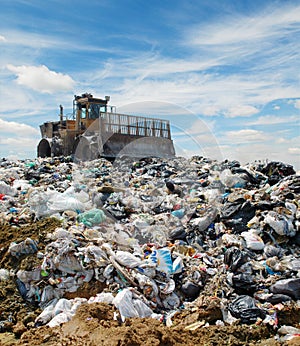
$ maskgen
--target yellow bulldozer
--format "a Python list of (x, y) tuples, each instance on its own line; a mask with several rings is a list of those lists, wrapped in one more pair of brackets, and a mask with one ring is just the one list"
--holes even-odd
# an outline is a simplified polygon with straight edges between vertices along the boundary
[(91, 93), (85, 93), (80, 96), (75, 95), (73, 102), (73, 113), (69, 116), (64, 116), (63, 107), (60, 105), (59, 121), (44, 122), (40, 127), (42, 138), (39, 143), (37, 149), (37, 157), (72, 156), (76, 159), (84, 161), (104, 157), (108, 159), (113, 160), (121, 156), (125, 156), (137, 158), (157, 156), (158, 157), (175, 157), (175, 150), (171, 136), (170, 125), (169, 121), (155, 118), (122, 114), (116, 112), (116, 107), (108, 105), (111, 97), (107, 96), (103, 99), (93, 97)]

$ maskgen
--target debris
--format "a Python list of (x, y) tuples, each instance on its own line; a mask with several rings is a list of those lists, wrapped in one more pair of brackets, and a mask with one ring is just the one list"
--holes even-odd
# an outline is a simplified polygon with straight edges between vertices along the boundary
[[(0, 284), (9, 287), (13, 285), (24, 306), (36, 315), (24, 324), (16, 315), (11, 317), (5, 312), (1, 317), (1, 331), (11, 330), (10, 317), (15, 324), (29, 329), (28, 325), (55, 327), (73, 319), (78, 308), (95, 303), (111, 305), (118, 321), (124, 322), (133, 317), (154, 319), (173, 326), (184, 316), (190, 315), (184, 326), (185, 331), (202, 330), (204, 325), (216, 323), (221, 329), (229, 324), (264, 324), (274, 327), (274, 336), (282, 325), (279, 316), (285, 308), (298, 307), (300, 296), (300, 252), (298, 239), (300, 226), (300, 177), (282, 164), (269, 165), (267, 171), (260, 165), (237, 166), (236, 162), (218, 162), (199, 157), (190, 159), (178, 158), (167, 159), (148, 158), (137, 161), (123, 160), (113, 163), (101, 159), (75, 164), (68, 158), (52, 158), (7, 163), (0, 169), (0, 177), (3, 181), (0, 199), (2, 236)], [(201, 315), (207, 301), (215, 304), (216, 317)], [(49, 215), (56, 222), (47, 231), (40, 226)], [(18, 175), (11, 186), (11, 167)], [(275, 176), (269, 171), (279, 167)], [(192, 319), (193, 313), (198, 313), (197, 320)], [(300, 328), (295, 323), (292, 328)]]

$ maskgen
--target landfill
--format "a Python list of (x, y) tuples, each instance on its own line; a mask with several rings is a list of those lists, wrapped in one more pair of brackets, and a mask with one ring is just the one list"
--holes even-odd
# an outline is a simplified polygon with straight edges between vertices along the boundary
[(71, 157), (42, 158), (16, 161), (0, 159), (0, 232), (1, 236), (0, 259), (0, 345), (183, 345), (203, 344), (208, 345), (300, 345), (300, 177), (291, 165), (280, 162), (257, 161), (243, 166), (237, 161), (218, 161), (199, 156), (188, 158), (178, 157), (170, 159), (154, 157), (133, 160), (123, 157), (112, 162), (104, 159), (75, 163)]

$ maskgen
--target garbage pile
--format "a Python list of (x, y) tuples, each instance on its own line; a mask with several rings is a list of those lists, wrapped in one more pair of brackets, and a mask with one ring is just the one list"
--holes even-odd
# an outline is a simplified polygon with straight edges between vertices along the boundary
[[(28, 270), (17, 265), (13, 271), (2, 263), (0, 282), (12, 276), (24, 301), (42, 310), (35, 322), (35, 326), (47, 325), (53, 327), (70, 320), (80, 305), (101, 302), (114, 305), (118, 312), (115, 318), (121, 322), (130, 317), (152, 317), (170, 326), (179, 311), (192, 311), (204, 298), (217, 301), (219, 312), (209, 323), (226, 324), (266, 324), (276, 329), (283, 328), (277, 316), (286, 306), (300, 308), (300, 179), (292, 166), (279, 162), (256, 162), (243, 166), (237, 161), (218, 161), (196, 156), (190, 159), (182, 158), (169, 159), (149, 158), (134, 161), (124, 158), (112, 163), (104, 159), (75, 163), (69, 158), (40, 159), (11, 162), (3, 159), (0, 163), (0, 212), (3, 222), (16, 227), (16, 232), (26, 223), (52, 217), (60, 221), (60, 226), (47, 236), (42, 247), (38, 239), (28, 238), (10, 244), (6, 256), (16, 263), (29, 256), (35, 256), (35, 265)], [(85, 284), (97, 284), (103, 289), (91, 297), (76, 297), (76, 292)], [(285, 340), (299, 334), (299, 326), (290, 326), (294, 332), (284, 335)], [(75, 298), (66, 299), (71, 292)]]

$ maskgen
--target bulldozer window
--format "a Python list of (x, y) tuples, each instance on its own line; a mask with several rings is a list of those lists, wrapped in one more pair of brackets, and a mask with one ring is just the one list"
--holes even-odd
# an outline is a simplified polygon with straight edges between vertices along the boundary
[(86, 118), (86, 109), (84, 108), (82, 108), (81, 113), (81, 118), (84, 119)]
[(90, 107), (89, 118), (91, 119), (95, 119), (99, 117), (99, 105), (93, 104), (91, 104)]
[(90, 107), (89, 114), (89, 118), (91, 119), (95, 119), (99, 118), (100, 112), (106, 112), (106, 107), (102, 105), (98, 104), (91, 104)]

